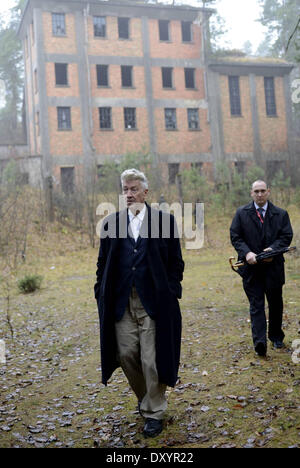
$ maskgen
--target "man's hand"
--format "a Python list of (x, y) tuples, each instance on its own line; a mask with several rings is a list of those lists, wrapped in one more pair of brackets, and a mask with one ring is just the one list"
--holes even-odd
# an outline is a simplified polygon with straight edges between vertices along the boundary
[[(268, 263), (273, 261), (273, 258), (272, 257), (264, 260), (263, 261), (263, 262), (267, 262)], [(270, 252), (274, 249), (270, 248), (266, 248), (265, 250), (264, 248), (264, 252)]]
[(252, 252), (249, 252), (246, 256), (246, 261), (251, 265), (253, 265), (257, 263), (256, 258), (256, 254)]

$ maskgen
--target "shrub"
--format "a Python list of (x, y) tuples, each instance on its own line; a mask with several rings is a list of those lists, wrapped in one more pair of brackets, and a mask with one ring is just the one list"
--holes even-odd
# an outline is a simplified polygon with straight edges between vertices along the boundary
[(42, 276), (38, 275), (26, 275), (26, 276), (18, 281), (18, 289), (23, 293), (29, 293), (33, 292), (38, 289), (40, 289), (43, 278)]

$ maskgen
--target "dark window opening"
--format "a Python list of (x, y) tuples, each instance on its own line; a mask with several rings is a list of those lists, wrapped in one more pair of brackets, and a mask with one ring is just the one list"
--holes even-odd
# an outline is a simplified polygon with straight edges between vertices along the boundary
[(122, 39), (129, 39), (129, 18), (118, 18), (118, 26), (119, 38)]
[(190, 89), (194, 89), (195, 87), (195, 69), (193, 68), (186, 68), (184, 69), (185, 77), (185, 84), (186, 88)]
[(122, 87), (132, 87), (132, 66), (121, 66), (121, 75)]
[(200, 175), (202, 175), (203, 169), (203, 162), (195, 162), (191, 164), (192, 168)]
[(192, 40), (192, 23), (187, 21), (182, 21), (181, 23), (182, 37), (182, 41), (185, 42), (191, 42)]
[(271, 183), (276, 175), (278, 175), (278, 174), (281, 170), (285, 176), (285, 162), (283, 161), (276, 161), (272, 160), (274, 161), (267, 161), (266, 169), (267, 177), (268, 182)]
[(57, 86), (69, 85), (68, 84), (67, 67), (67, 64), (61, 63), (55, 63), (55, 81)]
[(244, 161), (236, 161), (235, 164), (235, 168), (238, 174), (242, 176), (242, 178), (244, 178), (246, 173), (246, 162)]
[(274, 79), (273, 77), (264, 77), (265, 98), (266, 106), (266, 112), (267, 116), (275, 116), (277, 115), (276, 104), (275, 94)]
[(159, 20), (159, 37), (160, 41), (169, 41), (169, 21), (167, 20)]
[(166, 108), (165, 111), (165, 126), (166, 130), (174, 130), (177, 128), (176, 109), (174, 108)]
[(108, 86), (108, 65), (96, 65), (97, 82), (97, 86)]
[(74, 183), (74, 176), (75, 174), (74, 167), (64, 167), (66, 168), (61, 168), (61, 188), (63, 192), (64, 193), (68, 195), (74, 193), (75, 184)]
[(176, 178), (179, 172), (180, 163), (169, 163), (168, 166), (169, 184), (175, 184), (176, 182)]
[(106, 17), (96, 16), (93, 17), (94, 32), (94, 36), (97, 37), (106, 37)]
[(57, 36), (61, 36), (66, 35), (65, 15), (64, 13), (52, 13), (52, 29), (53, 35)]
[(172, 88), (173, 86), (173, 68), (169, 67), (163, 67), (162, 70), (162, 84), (163, 88)]
[(100, 129), (111, 129), (112, 127), (111, 108), (112, 107), (103, 107), (99, 108), (99, 115)]
[(230, 101), (231, 115), (235, 115), (240, 116), (241, 114), (241, 109), (240, 92), (239, 77), (237, 76), (229, 76), (229, 87)]
[(199, 114), (198, 109), (189, 109), (187, 110), (188, 120), (188, 128), (191, 130), (198, 130), (199, 128)]
[(136, 109), (134, 108), (124, 108), (124, 119), (125, 129), (136, 129)]
[(97, 178), (98, 180), (104, 177), (104, 168), (102, 164), (98, 164), (97, 167)]
[(71, 128), (71, 111), (70, 107), (58, 107), (57, 109), (58, 125), (58, 129), (61, 130), (70, 130)]

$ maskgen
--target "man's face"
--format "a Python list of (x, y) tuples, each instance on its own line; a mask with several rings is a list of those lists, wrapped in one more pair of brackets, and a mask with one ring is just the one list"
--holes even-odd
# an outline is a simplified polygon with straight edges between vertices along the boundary
[(262, 182), (257, 182), (253, 184), (253, 185), (251, 193), (252, 198), (257, 205), (261, 207), (265, 205), (269, 198), (270, 194), (270, 189), (268, 189), (266, 183)]
[(123, 195), (125, 196), (127, 207), (132, 207), (132, 208), (136, 206), (138, 210), (139, 209), (139, 205), (143, 205), (145, 201), (148, 191), (148, 189), (144, 189), (141, 183), (141, 181), (137, 180), (133, 180), (131, 181), (125, 181), (123, 187)]

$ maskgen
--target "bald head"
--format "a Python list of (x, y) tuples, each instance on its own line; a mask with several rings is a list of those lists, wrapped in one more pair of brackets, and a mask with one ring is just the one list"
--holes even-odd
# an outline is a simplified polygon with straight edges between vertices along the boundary
[(270, 194), (270, 190), (266, 182), (262, 180), (257, 180), (252, 184), (251, 195), (251, 196), (254, 201), (259, 207), (263, 207), (265, 205), (269, 198)]

